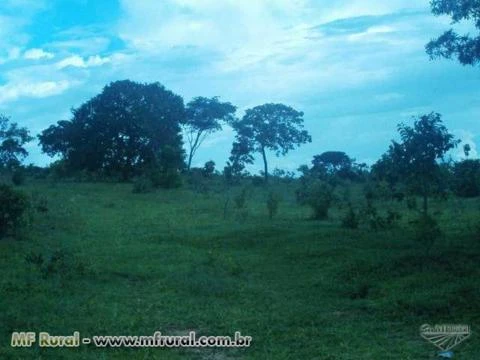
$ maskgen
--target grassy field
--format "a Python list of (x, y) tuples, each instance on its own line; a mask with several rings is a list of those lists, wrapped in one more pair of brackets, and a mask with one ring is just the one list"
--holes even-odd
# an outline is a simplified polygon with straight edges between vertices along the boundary
[[(0, 339), (0, 359), (293, 359), (435, 359), (436, 348), (419, 336), (419, 326), (425, 323), (458, 323), (472, 325), (473, 336), (454, 350), (456, 359), (478, 359), (480, 342), (478, 335), (480, 320), (480, 233), (477, 228), (480, 199), (466, 200), (451, 199), (433, 204), (433, 211), (445, 234), (428, 254), (414, 239), (408, 223), (414, 215), (401, 203), (391, 205), (400, 209), (404, 215), (399, 225), (387, 231), (373, 232), (366, 228), (350, 230), (340, 228), (340, 219), (345, 209), (333, 208), (328, 222), (308, 220), (309, 209), (298, 207), (294, 199), (294, 187), (283, 185), (284, 197), (277, 217), (269, 220), (265, 203), (267, 192), (263, 187), (250, 187), (246, 211), (238, 215), (230, 203), (225, 213), (226, 194), (222, 192), (197, 193), (185, 188), (145, 194), (133, 194), (131, 184), (52, 183), (45, 181), (22, 186), (25, 191), (46, 199), (49, 211), (36, 213), (28, 230), (20, 240), (6, 239), (0, 241)], [(158, 330), (170, 335), (185, 334), (192, 330), (205, 335), (233, 335), (236, 330), (253, 337), (252, 347), (242, 349), (104, 349), (84, 346), (74, 349), (10, 348), (11, 331), (45, 331), (57, 335), (68, 335), (78, 330), (82, 336), (105, 335), (150, 335)], [(230, 190), (233, 195), (241, 190), (237, 187)]]

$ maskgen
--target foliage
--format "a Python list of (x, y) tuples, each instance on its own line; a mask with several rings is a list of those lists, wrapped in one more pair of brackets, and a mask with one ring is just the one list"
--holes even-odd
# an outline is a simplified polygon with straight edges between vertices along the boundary
[(203, 169), (203, 175), (208, 178), (213, 176), (215, 173), (215, 162), (211, 160), (205, 163)]
[[(430, 41), (426, 46), (426, 50), (432, 60), (440, 57), (450, 59), (454, 56), (462, 65), (476, 65), (480, 60), (480, 36), (460, 35), (452, 29), (450, 29), (437, 38)], [(458, 23), (464, 20), (472, 20), (477, 30), (480, 29), (480, 4), (478, 1), (460, 0), (431, 0), (431, 6), (433, 14), (437, 16), (443, 15), (447, 15), (451, 17), (453, 23)]]
[(323, 220), (328, 218), (328, 211), (331, 206), (334, 199), (333, 188), (332, 186), (320, 180), (316, 180), (303, 185), (301, 189), (297, 190), (297, 201), (302, 205), (306, 205), (312, 208), (313, 212), (313, 218), (317, 220)]
[(352, 229), (357, 229), (359, 225), (359, 221), (358, 217), (351, 204), (349, 204), (348, 209), (346, 213), (342, 219), (342, 226), (343, 228)]
[(269, 215), (269, 218), (272, 219), (277, 215), (279, 206), (281, 200), (281, 196), (277, 193), (272, 191), (270, 191), (268, 195), (266, 203)]
[(423, 213), (414, 222), (415, 240), (425, 247), (427, 254), (433, 246), (435, 242), (442, 236), (442, 232), (439, 226), (437, 221), (431, 216), (427, 214)]
[(69, 121), (61, 121), (45, 130), (39, 136), (42, 150), (50, 156), (61, 155), (69, 169), (105, 172), (108, 176), (119, 174), (125, 181), (137, 174), (141, 168), (154, 163), (165, 169), (180, 169), (183, 159), (182, 141), (179, 123), (184, 120), (185, 114), (182, 98), (167, 90), (160, 83), (142, 84), (125, 80), (114, 82), (106, 86), (101, 93), (72, 111), (74, 117)]
[(29, 131), (25, 128), (19, 127), (17, 123), (10, 123), (10, 119), (4, 115), (0, 115), (0, 167), (14, 167), (19, 165), (22, 159), (26, 157), (28, 153), (24, 147), (24, 145), (34, 139), (29, 135)]
[(135, 179), (133, 183), (133, 187), (132, 192), (135, 193), (148, 193), (153, 191), (154, 187), (154, 185), (151, 179), (147, 176), (143, 175)]
[(196, 97), (186, 105), (186, 118), (184, 123), (182, 124), (185, 132), (189, 147), (189, 152), (187, 165), (187, 169), (190, 169), (192, 160), (197, 150), (208, 136), (213, 133), (222, 129), (221, 122), (229, 123), (233, 121), (236, 110), (235, 106), (228, 102), (220, 102), (218, 97), (209, 98), (201, 97)]
[(269, 103), (246, 110), (244, 117), (240, 120), (232, 122), (232, 125), (236, 132), (236, 140), (233, 146), (232, 153), (232, 159), (237, 160), (240, 164), (251, 163), (253, 160), (252, 153), (258, 152), (262, 155), (264, 166), (264, 173), (266, 182), (269, 174), (266, 153), (267, 150), (275, 151), (276, 156), (285, 155), (291, 150), (300, 145), (311, 141), (311, 138), (307, 131), (303, 129), (303, 112), (299, 112), (288, 106), (281, 104), (273, 104)]
[(480, 160), (466, 160), (459, 162), (454, 165), (453, 184), (453, 188), (456, 195), (462, 197), (475, 197), (480, 196)]
[(424, 200), (423, 209), (426, 213), (428, 209), (428, 198), (432, 192), (432, 184), (438, 183), (441, 178), (442, 169), (437, 162), (443, 159), (446, 153), (457, 145), (458, 141), (454, 139), (453, 135), (448, 132), (441, 119), (441, 115), (437, 113), (431, 113), (427, 115), (423, 115), (416, 119), (413, 127), (402, 124), (398, 124), (398, 130), (401, 138), (401, 142), (392, 141), (389, 150), (373, 168), (373, 172), (380, 178), (386, 179), (391, 184), (401, 181), (409, 185), (415, 191), (422, 195)]
[(23, 185), (24, 184), (26, 179), (25, 170), (23, 167), (19, 166), (17, 167), (15, 167), (12, 173), (12, 183), (17, 186)]
[(21, 225), (25, 214), (29, 207), (29, 202), (28, 198), (24, 193), (14, 189), (8, 185), (0, 184), (0, 238), (8, 234), (9, 232), (17, 230)]

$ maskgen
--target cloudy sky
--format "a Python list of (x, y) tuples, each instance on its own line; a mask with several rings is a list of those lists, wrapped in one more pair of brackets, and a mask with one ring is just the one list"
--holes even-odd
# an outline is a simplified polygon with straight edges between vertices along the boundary
[[(217, 96), (238, 106), (240, 115), (247, 108), (269, 102), (282, 102), (305, 112), (305, 126), (314, 141), (278, 160), (270, 154), (272, 166), (293, 170), (301, 164), (309, 163), (313, 155), (329, 150), (341, 150), (360, 161), (373, 162), (386, 150), (399, 122), (411, 123), (412, 116), (433, 111), (442, 113), (447, 127), (476, 150), (480, 132), (480, 69), (462, 66), (449, 60), (430, 61), (423, 48), (428, 41), (450, 27), (449, 18), (432, 16), (427, 0), (103, 0), (2, 0), (0, 6), (0, 111), (36, 134), (58, 120), (70, 118), (70, 111), (101, 91), (104, 85), (114, 80), (127, 79), (144, 82), (159, 81), (188, 101), (195, 96)], [(229, 154), (233, 133), (226, 128), (208, 139), (194, 161), (197, 166), (212, 158), (222, 168)], [(30, 156), (26, 161), (44, 165), (52, 160), (41, 153), (35, 140), (29, 146)], [(462, 30), (468, 31), (468, 24), (461, 24)]]

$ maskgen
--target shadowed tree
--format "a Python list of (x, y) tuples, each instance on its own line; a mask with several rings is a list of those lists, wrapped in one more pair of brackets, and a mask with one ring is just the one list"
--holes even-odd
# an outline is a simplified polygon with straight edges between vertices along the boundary
[(252, 162), (251, 153), (257, 152), (261, 154), (263, 159), (265, 181), (268, 182), (268, 165), (266, 151), (270, 150), (275, 152), (276, 156), (284, 155), (298, 146), (307, 142), (311, 142), (311, 138), (307, 131), (303, 129), (303, 113), (283, 104), (275, 104), (269, 103), (246, 110), (245, 114), (241, 120), (233, 122), (233, 127), (236, 131), (236, 141), (233, 146), (232, 155), (236, 154), (240, 154), (245, 158)]
[(395, 177), (405, 182), (418, 191), (423, 196), (423, 210), (426, 215), (428, 211), (428, 198), (431, 193), (431, 188), (438, 179), (441, 173), (441, 168), (438, 161), (443, 159), (446, 153), (453, 148), (459, 143), (447, 129), (443, 124), (440, 114), (433, 112), (427, 115), (423, 115), (416, 119), (413, 128), (404, 124), (399, 124), (398, 129), (401, 138), (401, 142), (397, 142), (393, 141), (388, 151), (377, 164), (375, 164), (372, 170), (377, 173), (384, 171), (389, 178)]
[(19, 127), (17, 123), (10, 123), (10, 119), (4, 115), (0, 115), (0, 167), (13, 167), (19, 165), (21, 161), (29, 154), (24, 147), (24, 145), (34, 139), (29, 135), (29, 131), (25, 128)]
[(160, 83), (143, 84), (125, 80), (111, 83), (103, 89), (102, 93), (83, 104), (77, 109), (73, 109), (73, 118), (69, 121), (61, 121), (45, 130), (39, 136), (40, 143), (44, 152), (51, 156), (61, 155), (70, 169), (77, 170), (100, 171), (110, 175), (119, 175), (125, 180), (130, 178), (143, 168), (150, 166), (157, 166), (163, 171), (174, 171), (181, 167), (183, 160), (182, 141), (180, 123), (184, 121), (185, 111), (182, 98), (167, 90)]
[(196, 152), (208, 135), (213, 133), (222, 129), (221, 122), (230, 123), (234, 118), (234, 114), (237, 108), (228, 102), (220, 102), (217, 97), (210, 98), (198, 97), (188, 103), (186, 107), (186, 120), (183, 126), (189, 146), (189, 151), (187, 168), (190, 169), (192, 160)]
[(354, 161), (345, 153), (340, 151), (328, 151), (314, 157), (313, 161), (312, 159), (313, 168), (312, 170), (320, 174), (333, 175), (348, 175), (349, 172), (351, 172)]
[[(480, 36), (460, 35), (452, 29), (450, 29), (437, 38), (432, 40), (426, 46), (426, 50), (431, 59), (443, 57), (448, 59), (455, 58), (463, 65), (476, 65), (480, 60)], [(437, 16), (444, 15), (451, 16), (453, 24), (458, 23), (464, 20), (471, 20), (476, 28), (480, 30), (480, 1), (474, 0), (431, 0), (431, 6), (433, 14)]]

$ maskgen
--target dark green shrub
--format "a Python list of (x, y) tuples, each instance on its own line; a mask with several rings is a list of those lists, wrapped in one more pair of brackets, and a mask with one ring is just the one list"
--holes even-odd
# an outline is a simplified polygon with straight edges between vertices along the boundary
[(29, 207), (29, 201), (27, 197), (24, 193), (14, 189), (11, 186), (0, 184), (0, 238), (4, 236), (9, 232), (17, 230), (21, 225), (25, 214)]
[(359, 220), (357, 215), (353, 209), (351, 205), (349, 205), (349, 208), (342, 220), (342, 226), (343, 228), (352, 229), (357, 229), (359, 225)]
[(465, 160), (461, 162), (455, 164), (453, 171), (453, 188), (456, 195), (462, 197), (475, 197), (480, 196), (480, 160), (476, 159), (477, 160)]
[(153, 183), (150, 178), (149, 178), (145, 176), (140, 176), (142, 177), (139, 177), (134, 180), (132, 192), (135, 193), (146, 193), (151, 192), (155, 189)]
[(428, 253), (436, 241), (442, 236), (442, 232), (439, 226), (437, 221), (432, 217), (427, 214), (421, 214), (419, 218), (414, 222), (414, 229), (415, 235), (414, 239), (418, 242), (425, 248), (427, 253)]
[(306, 205), (312, 208), (313, 212), (313, 218), (317, 220), (322, 220), (328, 218), (328, 211), (331, 206), (334, 199), (333, 191), (333, 187), (326, 183), (321, 181), (313, 181), (297, 192), (297, 199), (302, 205)]
[(243, 188), (241, 192), (234, 197), (234, 199), (235, 207), (240, 210), (240, 209), (244, 209), (246, 207), (247, 195), (247, 188)]
[(214, 175), (215, 171), (215, 162), (211, 160), (205, 163), (203, 169), (203, 175), (206, 177), (211, 177)]
[(270, 219), (274, 219), (272, 218), (275, 217), (278, 212), (279, 205), (281, 200), (280, 196), (276, 193), (271, 191), (268, 195), (266, 203)]
[(26, 179), (25, 172), (25, 171), (23, 168), (19, 167), (13, 171), (11, 180), (14, 185), (19, 186), (24, 184)]

